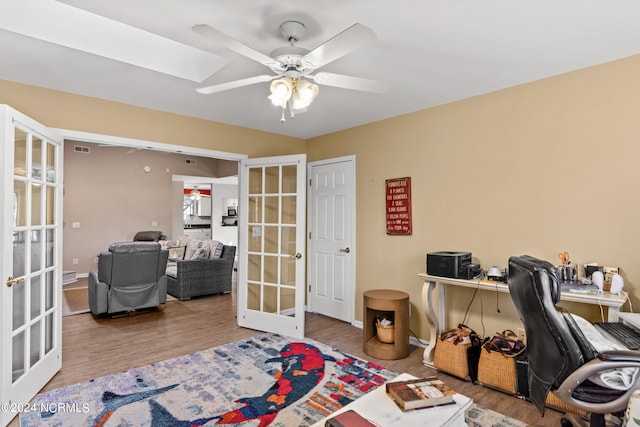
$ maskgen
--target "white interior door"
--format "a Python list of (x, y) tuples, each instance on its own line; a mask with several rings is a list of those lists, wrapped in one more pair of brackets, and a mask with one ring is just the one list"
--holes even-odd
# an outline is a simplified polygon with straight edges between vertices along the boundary
[(0, 294), (0, 331), (2, 343), (0, 347), (0, 403), (5, 404), (0, 412), (0, 424), (4, 426), (15, 416), (21, 405), (31, 400), (61, 367), (61, 363), (62, 231), (62, 139), (47, 128), (6, 106), (0, 106), (2, 181), (0, 192), (2, 203), (0, 240), (2, 247), (0, 270), (3, 278)]
[(276, 157), (244, 160), (240, 162), (239, 175), (240, 198), (238, 211), (239, 219), (238, 324), (244, 327), (286, 335), (298, 338), (304, 337), (305, 257), (305, 235), (306, 189), (305, 185), (306, 155)]
[(310, 163), (308, 167), (310, 180), (309, 189), (310, 204), (309, 213), (309, 245), (308, 304), (311, 311), (349, 322), (354, 322), (355, 272), (353, 261), (355, 257), (355, 235), (354, 231), (355, 215), (355, 157), (350, 156)]

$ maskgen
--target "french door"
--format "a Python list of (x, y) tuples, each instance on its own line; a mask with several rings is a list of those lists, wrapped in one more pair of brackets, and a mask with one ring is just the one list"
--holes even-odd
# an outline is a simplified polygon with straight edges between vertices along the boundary
[(0, 108), (0, 160), (3, 165), (0, 192), (3, 208), (1, 212), (0, 239), (2, 250), (0, 257), (0, 270), (2, 274), (0, 297), (0, 331), (2, 343), (0, 347), (0, 402), (3, 406), (0, 416), (0, 425), (6, 426), (17, 413), (53, 376), (61, 367), (61, 351), (62, 241), (62, 139), (47, 128), (3, 104)]
[(287, 156), (241, 160), (239, 174), (239, 258), (238, 281), (238, 325), (245, 327), (300, 338), (304, 337), (305, 262), (306, 155)]

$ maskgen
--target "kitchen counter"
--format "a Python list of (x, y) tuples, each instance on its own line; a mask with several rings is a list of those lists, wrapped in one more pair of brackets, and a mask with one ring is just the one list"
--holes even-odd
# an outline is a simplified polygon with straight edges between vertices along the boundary
[(211, 224), (209, 223), (205, 224), (194, 224), (186, 225), (185, 223), (184, 228), (185, 230), (192, 229), (207, 229), (211, 228)]

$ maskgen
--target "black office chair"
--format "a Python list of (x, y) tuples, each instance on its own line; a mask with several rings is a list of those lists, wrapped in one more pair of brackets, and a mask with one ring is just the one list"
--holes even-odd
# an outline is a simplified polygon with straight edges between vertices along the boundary
[[(547, 395), (551, 391), (562, 401), (579, 409), (583, 409), (591, 414), (590, 426), (604, 426), (604, 414), (613, 414), (625, 412), (631, 393), (640, 386), (640, 379), (627, 391), (614, 390), (600, 386), (588, 380), (593, 375), (608, 369), (626, 367), (640, 367), (640, 351), (611, 351), (598, 354), (586, 339), (570, 314), (555, 307), (560, 298), (561, 287), (556, 276), (556, 268), (550, 263), (527, 255), (510, 257), (509, 262), (508, 281), (510, 293), (524, 326), (527, 339), (527, 351), (529, 366), (528, 376), (530, 399), (543, 415)], [(578, 416), (569, 415), (563, 421), (563, 426), (583, 424)]]

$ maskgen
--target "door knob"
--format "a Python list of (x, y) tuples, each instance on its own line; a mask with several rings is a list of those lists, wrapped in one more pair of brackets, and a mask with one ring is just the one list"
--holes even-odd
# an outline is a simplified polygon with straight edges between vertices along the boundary
[(342, 253), (350, 253), (350, 248), (348, 247), (344, 248), (341, 248), (340, 251)]
[(294, 255), (289, 255), (289, 258), (294, 259), (294, 258), (296, 259), (300, 259), (302, 258), (302, 254), (301, 253), (297, 253)]
[(10, 287), (15, 284), (20, 284), (24, 282), (24, 278), (15, 279), (14, 280), (12, 276), (9, 276), (6, 283), (7, 287)]

